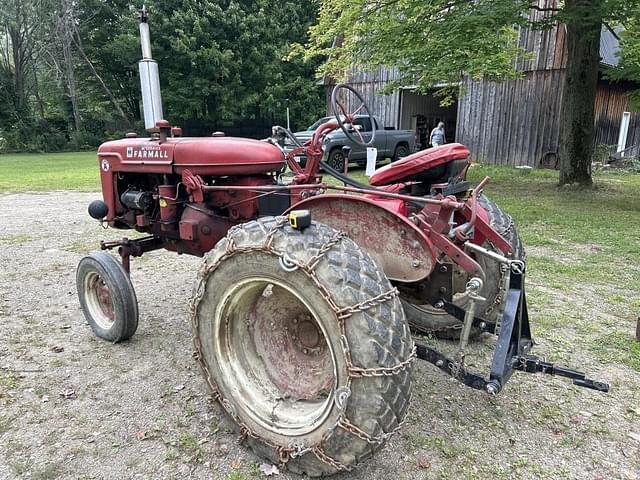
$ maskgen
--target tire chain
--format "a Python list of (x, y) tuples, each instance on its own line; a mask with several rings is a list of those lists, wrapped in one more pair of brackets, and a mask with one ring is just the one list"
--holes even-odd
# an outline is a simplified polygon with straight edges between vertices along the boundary
[[(377, 437), (372, 436), (352, 423), (346, 416), (346, 403), (340, 407), (341, 413), (335, 425), (327, 430), (318, 444), (304, 449), (301, 445), (284, 447), (261, 437), (240, 419), (227, 399), (223, 398), (202, 356), (202, 347), (198, 336), (194, 334), (199, 331), (198, 307), (204, 296), (206, 283), (210, 275), (222, 262), (239, 253), (261, 252), (284, 258), (286, 254), (274, 248), (272, 244), (276, 232), (288, 223), (287, 217), (277, 217), (276, 221), (267, 234), (264, 244), (259, 246), (238, 247), (232, 237), (233, 233), (241, 227), (232, 227), (226, 234), (227, 245), (225, 252), (210, 265), (204, 259), (199, 271), (199, 278), (192, 297), (189, 302), (189, 311), (194, 335), (192, 340), (194, 348), (193, 357), (198, 363), (205, 374), (205, 378), (211, 390), (213, 400), (218, 401), (225, 410), (240, 427), (240, 444), (249, 437), (259, 441), (274, 449), (278, 454), (280, 466), (285, 464), (291, 459), (312, 451), (317, 459), (339, 471), (351, 472), (352, 468), (327, 455), (322, 446), (335, 429), (339, 427), (370, 444), (381, 444), (402, 427), (405, 421), (401, 421), (392, 431), (384, 433)], [(322, 257), (347, 236), (345, 232), (337, 231), (304, 265), (287, 257), (287, 261), (292, 262), (312, 280), (329, 306), (336, 314), (341, 334), (341, 341), (346, 360), (348, 374), (347, 387), (349, 389), (352, 378), (391, 376), (396, 375), (407, 369), (418, 358), (415, 345), (408, 358), (392, 367), (370, 368), (357, 367), (353, 364), (346, 334), (345, 320), (355, 313), (367, 310), (397, 297), (400, 292), (395, 288), (352, 306), (340, 308), (328, 290), (317, 277), (315, 270)]]

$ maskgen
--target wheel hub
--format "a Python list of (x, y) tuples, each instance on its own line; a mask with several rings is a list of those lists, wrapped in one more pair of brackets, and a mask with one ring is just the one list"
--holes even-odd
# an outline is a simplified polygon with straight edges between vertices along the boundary
[(313, 400), (326, 395), (334, 384), (333, 365), (327, 347), (327, 342), (315, 319), (298, 299), (285, 289), (268, 285), (254, 303), (249, 316), (249, 327), (257, 354), (265, 364), (267, 374), (272, 382), (280, 389), (283, 397), (304, 400)]
[(299, 324), (297, 331), (299, 340), (302, 345), (308, 349), (313, 349), (319, 346), (321, 338), (321, 334), (318, 329), (311, 321), (305, 320)]
[(85, 290), (87, 293), (87, 307), (95, 320), (103, 329), (110, 329), (114, 322), (114, 309), (112, 297), (108, 287), (102, 278), (96, 273), (90, 273), (85, 280)]

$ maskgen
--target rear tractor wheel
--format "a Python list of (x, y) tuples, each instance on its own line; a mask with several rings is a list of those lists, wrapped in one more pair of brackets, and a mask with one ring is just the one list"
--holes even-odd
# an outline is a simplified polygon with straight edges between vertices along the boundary
[(128, 339), (135, 333), (138, 323), (138, 309), (136, 295), (132, 284), (126, 272), (118, 261), (114, 257), (103, 252), (95, 252), (81, 259), (78, 265), (76, 275), (76, 284), (81, 307), (86, 319), (96, 336), (114, 343)]
[[(402, 302), (408, 322), (418, 332), (434, 334), (438, 337), (448, 339), (459, 339), (462, 328), (462, 323), (442, 310), (431, 306), (418, 304), (412, 295), (402, 292)], [(501, 290), (502, 273), (499, 264), (483, 256), (479, 256), (475, 258), (485, 272), (486, 280), (482, 294), (487, 300), (480, 303), (476, 311), (476, 315), (494, 323), (499, 313), (498, 305), (502, 302), (506, 292)], [(525, 260), (525, 253), (522, 243), (511, 216), (504, 212), (496, 203), (492, 201), (484, 194), (480, 194), (478, 198), (479, 204), (485, 209), (488, 214), (491, 226), (510, 243), (512, 251), (509, 258)], [(457, 267), (455, 274), (457, 281), (454, 286), (458, 294), (453, 296), (453, 303), (462, 308), (466, 308), (468, 299), (461, 295), (469, 278), (465, 271)], [(487, 241), (483, 246), (491, 251), (497, 249)], [(477, 337), (480, 333), (478, 329), (473, 328), (471, 332), (472, 338)]]
[(399, 428), (407, 413), (411, 389), (411, 369), (415, 355), (409, 329), (396, 291), (369, 256), (347, 237), (326, 225), (315, 223), (301, 231), (292, 229), (285, 217), (261, 219), (233, 228), (206, 257), (197, 280), (191, 305), (195, 352), (211, 392), (247, 443), (257, 454), (294, 472), (317, 476), (346, 471), (381, 448), (391, 434)]

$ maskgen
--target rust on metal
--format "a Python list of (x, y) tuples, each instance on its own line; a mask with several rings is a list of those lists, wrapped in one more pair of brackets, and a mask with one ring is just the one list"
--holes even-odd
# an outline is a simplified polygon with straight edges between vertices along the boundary
[(334, 382), (333, 367), (326, 340), (315, 320), (303, 303), (286, 290), (274, 285), (266, 285), (264, 291), (256, 300), (249, 315), (249, 327), (257, 353), (265, 364), (270, 379), (282, 393), (283, 399), (300, 400), (315, 400), (326, 396), (331, 390)]
[(436, 254), (432, 244), (414, 224), (393, 212), (382, 207), (371, 200), (359, 196), (338, 194), (324, 194), (299, 203), (294, 207), (310, 210), (313, 219), (346, 233), (353, 241), (370, 254), (391, 280), (410, 282), (418, 281), (428, 276), (432, 271)]
[(114, 311), (112, 298), (109, 290), (102, 277), (96, 277), (92, 286), (95, 290), (98, 303), (99, 307), (107, 318), (112, 322), (114, 321)]

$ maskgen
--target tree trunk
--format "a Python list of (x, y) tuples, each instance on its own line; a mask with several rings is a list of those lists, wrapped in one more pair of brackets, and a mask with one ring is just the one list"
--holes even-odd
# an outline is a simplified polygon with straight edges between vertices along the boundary
[(76, 131), (80, 131), (82, 127), (82, 122), (79, 110), (79, 104), (77, 90), (77, 86), (74, 69), (70, 37), (63, 38), (63, 43), (62, 47), (65, 66), (65, 74), (67, 82), (68, 93), (72, 107), (72, 110)]
[(39, 114), (41, 119), (45, 119), (45, 112), (44, 103), (42, 98), (40, 94), (40, 87), (37, 73), (36, 62), (31, 58), (32, 65), (33, 83), (34, 90), (33, 90), (36, 100)]
[(73, 29), (72, 25), (74, 21), (73, 4), (70, 0), (63, 1), (63, 9), (60, 28), (65, 74), (70, 101), (72, 106), (72, 110), (76, 131), (80, 131), (82, 127), (82, 121), (79, 109), (79, 102), (77, 90), (77, 85), (74, 68), (74, 62), (72, 46), (72, 41)]
[(600, 36), (602, 21), (602, 0), (566, 0), (564, 11), (566, 15), (567, 45), (568, 59), (561, 116), (560, 171), (559, 185), (576, 183), (587, 186), (592, 185), (591, 168), (593, 148), (595, 113), (595, 102), (598, 76)]
[(20, 31), (20, 26), (8, 29), (8, 34), (11, 40), (13, 65), (14, 70), (13, 74), (15, 98), (15, 106), (16, 112), (20, 117), (24, 117), (26, 112), (27, 104), (25, 82), (25, 64), (24, 39)]

